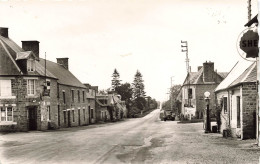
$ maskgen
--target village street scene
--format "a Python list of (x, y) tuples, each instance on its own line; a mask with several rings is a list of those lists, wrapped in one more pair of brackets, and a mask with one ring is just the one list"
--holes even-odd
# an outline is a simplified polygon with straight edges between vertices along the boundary
[(165, 0), (161, 1), (151, 0), (115, 0), (101, 1), (87, 0), (85, 1), (0, 1), (0, 128), (0, 164), (43, 163), (78, 163), (109, 164), (132, 163), (136, 164), (149, 163), (260, 163), (260, 156), (259, 60), (258, 1), (221, 0), (217, 2), (202, 0), (191, 1)]

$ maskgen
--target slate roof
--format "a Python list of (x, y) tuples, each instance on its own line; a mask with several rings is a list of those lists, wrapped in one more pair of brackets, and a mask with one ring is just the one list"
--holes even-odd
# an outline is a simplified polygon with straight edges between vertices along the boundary
[(242, 60), (238, 61), (228, 74), (226, 78), (216, 87), (215, 92), (219, 92), (220, 91), (225, 90), (236, 85), (247, 82), (256, 82), (256, 63), (255, 63), (241, 59)]
[[(88, 88), (80, 82), (72, 73), (61, 65), (51, 61), (46, 60), (46, 66), (48, 71), (52, 74), (58, 79), (58, 83), (71, 86), (79, 87), (84, 88)], [(40, 57), (40, 62), (39, 60), (40, 65), (44, 67), (45, 65), (45, 60), (41, 58)]]
[(28, 59), (30, 56), (30, 54), (31, 56), (33, 52), (31, 51), (27, 51), (23, 52), (17, 52), (16, 55), (16, 60)]
[[(183, 85), (187, 85), (188, 83), (188, 81), (190, 81), (190, 84), (205, 84), (203, 80), (203, 68), (204, 67), (200, 68), (198, 72), (191, 72), (187, 75), (185, 80), (183, 84)], [(228, 73), (226, 72), (215, 72), (217, 76), (221, 77), (223, 80), (227, 75)], [(188, 79), (189, 77), (189, 80)]]
[(245, 26), (249, 27), (254, 23), (258, 23), (258, 13), (256, 16), (247, 23), (243, 26)]
[[(22, 59), (26, 59), (30, 57), (31, 55), (35, 57), (35, 55), (30, 51), (25, 51), (20, 47), (13, 41), (9, 38), (7, 38), (0, 36), (0, 52), (2, 55), (6, 55), (9, 59), (8, 58), (7, 62), (11, 62), (8, 67), (4, 66), (2, 67), (1, 65), (0, 68), (1, 68), (0, 75), (14, 75), (25, 74), (21, 72), (21, 68), (18, 66), (17, 61), (18, 60)], [(38, 61), (35, 61), (36, 65), (36, 70), (37, 71), (28, 73), (28, 75), (43, 76), (45, 76), (45, 68), (38, 63)], [(46, 71), (46, 76), (52, 78), (56, 78), (54, 75), (47, 70)], [(11, 71), (10, 68), (13, 68)], [(2, 44), (3, 42), (3, 46)]]
[[(4, 37), (0, 35), (0, 54), (3, 55), (1, 59), (2, 60), (4, 59), (9, 65), (8, 67), (0, 65), (0, 75), (13, 75), (26, 74), (22, 72), (21, 73), (21, 69), (19, 66), (16, 60), (27, 59), (32, 55), (35, 57), (35, 55), (30, 51), (25, 51), (9, 38)], [(85, 88), (87, 87), (81, 83), (70, 71), (66, 69), (62, 66), (56, 63), (46, 60), (46, 76), (50, 78), (54, 78), (59, 80), (57, 81), (61, 84), (78, 87)], [(44, 59), (40, 59), (39, 61), (35, 60), (36, 66), (36, 71), (34, 72), (30, 72), (26, 75), (45, 76), (45, 63)]]

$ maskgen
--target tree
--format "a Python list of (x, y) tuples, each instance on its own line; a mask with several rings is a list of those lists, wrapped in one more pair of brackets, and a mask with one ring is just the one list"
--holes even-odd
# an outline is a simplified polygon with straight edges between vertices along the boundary
[(133, 88), (133, 98), (135, 99), (139, 97), (145, 97), (144, 85), (143, 82), (144, 82), (142, 78), (142, 74), (137, 70), (136, 74), (135, 75), (134, 80), (132, 84)]
[(132, 96), (132, 92), (131, 85), (129, 83), (125, 83), (121, 85), (116, 87), (115, 88), (116, 94), (117, 92), (120, 96), (121, 94), (121, 100), (125, 101), (129, 100), (129, 102)]
[(181, 109), (181, 102), (178, 100), (177, 99), (179, 93), (181, 89), (181, 85), (175, 85), (171, 87), (171, 90), (170, 99), (162, 104), (162, 108), (165, 109), (173, 109), (173, 112), (178, 113), (182, 112), (180, 111)]
[(121, 79), (120, 81), (120, 75), (118, 71), (116, 70), (118, 69), (114, 69), (114, 71), (112, 75), (112, 88), (114, 89), (119, 86), (121, 85), (120, 83)]

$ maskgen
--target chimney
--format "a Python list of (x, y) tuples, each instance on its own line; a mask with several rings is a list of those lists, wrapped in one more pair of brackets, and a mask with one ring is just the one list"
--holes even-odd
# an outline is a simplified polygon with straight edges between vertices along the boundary
[(69, 66), (68, 61), (69, 58), (55, 58), (57, 59), (57, 63), (63, 66), (68, 70), (69, 70)]
[(0, 35), (4, 37), (8, 38), (8, 28), (2, 27), (0, 27)]
[(22, 49), (26, 51), (33, 51), (33, 52), (38, 59), (39, 59), (39, 41), (22, 41)]
[(198, 66), (198, 72), (202, 67), (203, 66)]
[(206, 82), (214, 82), (214, 63), (212, 62), (206, 62), (204, 63), (203, 64), (203, 81)]

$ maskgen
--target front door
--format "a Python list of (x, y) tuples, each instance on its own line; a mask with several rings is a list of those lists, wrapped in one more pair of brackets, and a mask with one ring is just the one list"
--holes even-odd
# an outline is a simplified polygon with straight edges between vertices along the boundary
[(28, 110), (29, 125), (29, 130), (37, 130), (37, 107), (29, 107)]
[(80, 109), (78, 109), (78, 124), (81, 125), (80, 114)]
[(71, 127), (71, 122), (70, 113), (70, 109), (68, 112), (68, 127)]

